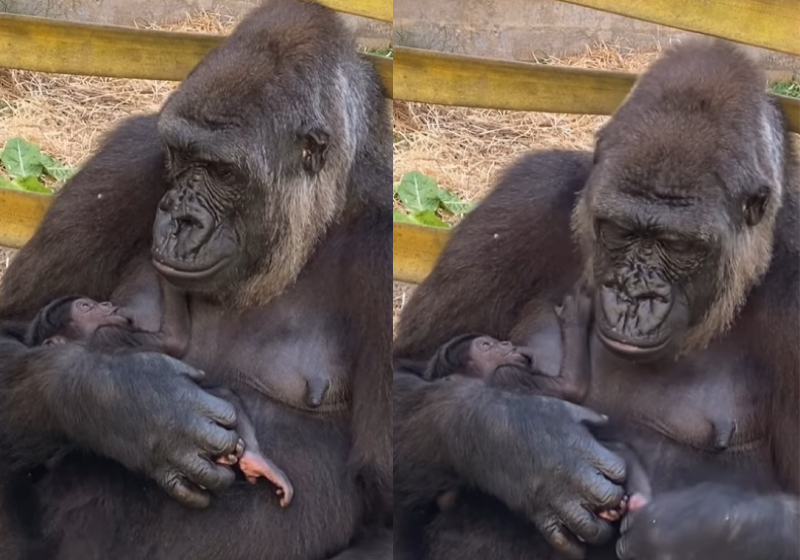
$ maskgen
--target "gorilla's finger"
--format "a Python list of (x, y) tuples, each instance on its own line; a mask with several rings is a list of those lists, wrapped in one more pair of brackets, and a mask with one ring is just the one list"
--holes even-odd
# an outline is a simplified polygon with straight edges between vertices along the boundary
[(174, 373), (184, 376), (195, 381), (200, 381), (204, 379), (205, 375), (204, 371), (198, 370), (182, 361), (165, 355), (159, 355), (160, 358), (168, 361), (172, 367)]
[(611, 451), (602, 445), (598, 443), (593, 450), (594, 456), (591, 461), (592, 465), (598, 470), (600, 474), (616, 484), (620, 484), (624, 483), (627, 477), (627, 465), (624, 459), (619, 455)]
[(214, 422), (226, 428), (235, 428), (237, 421), (237, 416), (235, 407), (229, 402), (219, 397), (203, 391), (199, 397), (201, 409), (202, 413), (209, 417)]
[(608, 417), (583, 406), (564, 401), (563, 403), (567, 408), (567, 410), (574, 421), (579, 423), (583, 423), (594, 426), (600, 426), (605, 425), (608, 421)]
[(240, 438), (237, 443), (234, 454), (235, 457), (240, 458), (242, 457), (246, 449), (246, 447), (243, 439)]
[(629, 537), (622, 535), (618, 540), (616, 544), (616, 552), (619, 560), (635, 560), (635, 557), (631, 548), (631, 541)]
[(583, 560), (585, 553), (585, 547), (578, 542), (558, 520), (553, 517), (549, 516), (536, 519), (536, 526), (544, 537), (553, 548), (566, 558), (573, 560)]
[(238, 456), (237, 451), (239, 444), (241, 438), (237, 432), (221, 427), (216, 424), (209, 422), (205, 424), (198, 422), (195, 428), (195, 433), (194, 442), (204, 453), (213, 458), (224, 456), (233, 455)]
[(623, 518), (620, 527), (620, 533), (624, 535), (630, 528), (633, 522), (635, 521), (636, 515), (635, 511), (630, 509)]
[(186, 461), (183, 467), (187, 478), (196, 484), (213, 491), (220, 491), (226, 489), (232, 485), (235, 480), (235, 474), (233, 470), (227, 466), (221, 465), (199, 456), (195, 456)]
[(614, 531), (612, 526), (607, 522), (588, 511), (579, 504), (573, 502), (563, 505), (560, 509), (559, 514), (565, 526), (575, 535), (587, 543), (597, 545), (607, 542), (612, 536)]
[(210, 503), (210, 497), (208, 493), (187, 480), (177, 472), (170, 470), (161, 474), (156, 477), (156, 483), (174, 499), (186, 506), (197, 509), (207, 508)]

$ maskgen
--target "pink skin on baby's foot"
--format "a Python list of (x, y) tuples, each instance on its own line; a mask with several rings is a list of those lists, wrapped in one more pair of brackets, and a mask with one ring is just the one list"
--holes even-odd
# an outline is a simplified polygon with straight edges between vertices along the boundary
[(272, 462), (259, 453), (255, 453), (251, 451), (245, 450), (238, 463), (241, 470), (245, 476), (247, 481), (252, 484), (256, 484), (258, 477), (264, 477), (273, 483), (277, 488), (276, 492), (281, 498), (280, 505), (285, 508), (290, 504), (293, 497), (293, 487), (286, 474)]

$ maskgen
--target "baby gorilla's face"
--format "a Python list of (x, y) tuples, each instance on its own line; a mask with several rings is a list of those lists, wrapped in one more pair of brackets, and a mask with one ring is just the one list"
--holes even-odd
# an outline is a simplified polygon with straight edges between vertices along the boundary
[(475, 337), (471, 344), (469, 354), (469, 366), (473, 373), (483, 378), (489, 377), (499, 367), (505, 365), (520, 365), (526, 367), (532, 367), (532, 356), (523, 349), (518, 349), (509, 341), (501, 342), (489, 336)]
[(80, 298), (73, 302), (71, 311), (72, 327), (76, 335), (78, 335), (82, 341), (89, 341), (97, 329), (103, 326), (110, 325), (127, 326), (130, 320), (116, 313), (119, 308), (114, 306), (108, 302), (99, 303), (93, 300), (86, 298)]

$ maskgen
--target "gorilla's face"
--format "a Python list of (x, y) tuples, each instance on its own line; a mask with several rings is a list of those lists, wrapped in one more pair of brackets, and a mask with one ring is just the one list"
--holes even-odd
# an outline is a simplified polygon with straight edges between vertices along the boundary
[[(232, 293), (246, 294), (249, 285), (258, 280), (251, 303), (267, 299), (290, 281), (305, 262), (314, 242), (335, 216), (341, 205), (341, 185), (335, 180), (323, 180), (329, 136), (318, 127), (305, 126), (290, 113), (273, 112), (260, 105), (232, 99), (217, 103), (201, 102), (190, 91), (176, 92), (163, 108), (158, 128), (166, 152), (167, 168), (172, 186), (160, 202), (154, 225), (152, 252), (155, 266), (170, 282), (185, 289), (214, 295), (217, 299), (237, 299)], [(227, 106), (239, 101), (241, 110), (232, 111)]]
[[(771, 256), (776, 201), (770, 204), (771, 190), (748, 177), (735, 177), (730, 167), (721, 169), (719, 155), (711, 143), (687, 141), (686, 137), (663, 138), (664, 128), (648, 133), (626, 134), (612, 124), (607, 127), (595, 153), (595, 165), (574, 215), (574, 225), (586, 259), (586, 274), (595, 283), (595, 333), (607, 348), (621, 357), (645, 362), (701, 348), (730, 325), (749, 292), (767, 270)], [(762, 220), (770, 207), (770, 219)]]

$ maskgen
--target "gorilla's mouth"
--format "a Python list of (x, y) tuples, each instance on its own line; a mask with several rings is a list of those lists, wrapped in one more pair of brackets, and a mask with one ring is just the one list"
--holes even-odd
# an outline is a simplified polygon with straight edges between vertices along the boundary
[(670, 338), (659, 341), (653, 344), (647, 344), (639, 342), (623, 341), (612, 337), (605, 333), (603, 327), (599, 327), (595, 329), (599, 339), (606, 348), (613, 353), (624, 359), (639, 361), (658, 358), (670, 343)]
[(201, 268), (190, 268), (181, 266), (175, 263), (168, 263), (153, 256), (153, 263), (158, 272), (168, 279), (183, 283), (192, 283), (206, 281), (214, 277), (228, 265), (230, 259), (227, 256), (222, 258), (212, 265)]

